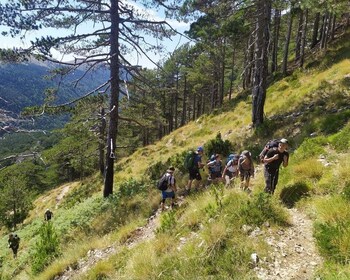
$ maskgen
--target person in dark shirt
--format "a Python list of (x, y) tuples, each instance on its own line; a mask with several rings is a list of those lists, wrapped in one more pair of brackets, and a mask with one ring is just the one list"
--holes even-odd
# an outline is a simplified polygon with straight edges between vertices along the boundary
[(284, 138), (280, 140), (277, 148), (273, 148), (268, 151), (264, 158), (264, 165), (265, 187), (265, 192), (272, 194), (275, 192), (276, 186), (278, 182), (279, 170), (280, 166), (287, 167), (289, 159), (289, 153), (287, 152), (288, 146), (288, 140)]
[(194, 180), (201, 181), (202, 179), (201, 175), (199, 170), (205, 166), (203, 162), (202, 164), (202, 157), (204, 150), (202, 146), (198, 147), (194, 158), (193, 167), (192, 167), (188, 170), (189, 172), (189, 178), (188, 183), (186, 187), (186, 194), (189, 194), (191, 189), (192, 184)]
[(17, 252), (19, 247), (20, 239), (18, 235), (13, 233), (10, 233), (8, 241), (8, 247), (12, 249), (14, 257), (15, 259), (17, 256)]
[(54, 212), (50, 211), (50, 209), (46, 209), (45, 213), (44, 214), (44, 220), (46, 221), (50, 221), (53, 215), (53, 213)]

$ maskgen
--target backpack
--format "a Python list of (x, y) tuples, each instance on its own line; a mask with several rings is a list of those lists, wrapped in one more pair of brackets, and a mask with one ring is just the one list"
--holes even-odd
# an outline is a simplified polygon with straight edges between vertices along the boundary
[(189, 151), (186, 155), (184, 162), (184, 166), (186, 169), (190, 169), (194, 167), (194, 161), (196, 153), (193, 151)]
[(167, 175), (165, 173), (160, 179), (157, 184), (157, 188), (162, 191), (165, 191), (168, 187), (168, 179), (169, 179)]
[(235, 165), (239, 164), (238, 163), (238, 158), (240, 157), (236, 154), (233, 153), (231, 154), (227, 157), (226, 164), (226, 165), (230, 162), (231, 162), (230, 166)]
[(278, 139), (273, 139), (268, 141), (259, 155), (259, 158), (262, 164), (264, 162), (264, 158), (268, 151), (272, 148), (277, 148), (279, 143), (280, 143), (280, 140)]

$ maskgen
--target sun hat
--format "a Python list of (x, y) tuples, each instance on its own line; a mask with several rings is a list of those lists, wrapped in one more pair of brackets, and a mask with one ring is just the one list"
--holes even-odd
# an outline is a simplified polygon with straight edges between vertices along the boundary
[(175, 171), (175, 168), (172, 166), (170, 166), (167, 171), (167, 172), (171, 173)]

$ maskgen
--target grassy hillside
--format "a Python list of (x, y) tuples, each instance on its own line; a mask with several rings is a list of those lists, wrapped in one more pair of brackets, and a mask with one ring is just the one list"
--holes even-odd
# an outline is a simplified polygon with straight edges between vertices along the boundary
[[(74, 279), (256, 279), (256, 274), (251, 265), (250, 256), (255, 251), (263, 259), (269, 259), (269, 249), (264, 238), (252, 238), (243, 230), (244, 226), (257, 227), (274, 232), (289, 229), (290, 219), (287, 208), (294, 207), (312, 219), (317, 248), (325, 261), (315, 274), (322, 279), (349, 279), (350, 275), (350, 203), (350, 121), (350, 37), (348, 33), (326, 52), (310, 58), (305, 69), (297, 71), (290, 76), (273, 83), (268, 90), (265, 109), (266, 120), (262, 128), (255, 130), (250, 127), (251, 100), (249, 95), (239, 94), (220, 111), (205, 116), (175, 131), (155, 144), (138, 150), (131, 156), (117, 163), (115, 194), (106, 200), (101, 197), (102, 179), (98, 176), (84, 181), (67, 184), (49, 192), (37, 200), (30, 216), (17, 231), (22, 240), (18, 258), (13, 260), (9, 250), (0, 250), (0, 279), (52, 279), (61, 274), (69, 267), (73, 269), (79, 267), (79, 260), (99, 249), (111, 247), (115, 249), (105, 258), (89, 266), (90, 270), (75, 275)], [(287, 137), (291, 143), (291, 158), (289, 167), (281, 170), (279, 183), (275, 195), (270, 197), (263, 193), (263, 178), (260, 165), (252, 184), (252, 193), (241, 192), (238, 188), (211, 187), (185, 198), (178, 209), (162, 213), (155, 223), (155, 233), (131, 246), (128, 242), (148, 220), (158, 207), (160, 199), (159, 194), (150, 178), (155, 177), (170, 164), (180, 167), (184, 152), (199, 145), (205, 145), (220, 132), (223, 139), (231, 142), (236, 153), (248, 148), (256, 157), (268, 138)], [(47, 251), (45, 260), (40, 259), (37, 253), (43, 241), (43, 211), (48, 207), (54, 209), (53, 230), (60, 242), (53, 251)], [(187, 178), (179, 169), (176, 174), (180, 191), (184, 188)], [(6, 231), (1, 230), (0, 248), (6, 248)]]

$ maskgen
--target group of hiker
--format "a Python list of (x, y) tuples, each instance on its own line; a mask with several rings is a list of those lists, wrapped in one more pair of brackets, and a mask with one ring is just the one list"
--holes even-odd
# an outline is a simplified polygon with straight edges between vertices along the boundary
[[(17, 258), (17, 254), (19, 247), (20, 241), (20, 237), (15, 233), (11, 233), (9, 234), (8, 243), (8, 248), (12, 249), (14, 259), (15, 258)], [(45, 213), (44, 214), (44, 221), (48, 222), (52, 219), (53, 215), (53, 213), (50, 209), (46, 209)]]
[[(188, 171), (189, 177), (185, 190), (185, 196), (190, 193), (194, 181), (202, 181), (200, 170), (207, 166), (209, 173), (208, 179), (210, 183), (224, 182), (226, 186), (230, 186), (235, 177), (240, 179), (240, 187), (244, 190), (249, 191), (250, 179), (255, 174), (254, 164), (251, 153), (245, 149), (240, 155), (234, 154), (229, 155), (227, 162), (223, 164), (220, 154), (213, 154), (205, 164), (202, 160), (204, 152), (203, 146), (199, 146), (196, 151), (190, 152), (188, 156), (185, 160), (185, 167)], [(259, 160), (264, 166), (265, 187), (264, 191), (272, 195), (275, 191), (278, 182), (280, 166), (287, 167), (289, 159), (288, 146), (288, 140), (284, 138), (280, 139), (275, 139), (268, 142), (259, 156)], [(175, 168), (171, 165), (158, 183), (158, 187), (162, 192), (161, 210), (165, 210), (165, 202), (167, 198), (172, 199), (171, 206), (173, 208), (175, 204), (175, 195), (177, 190), (176, 181), (174, 174)]]

